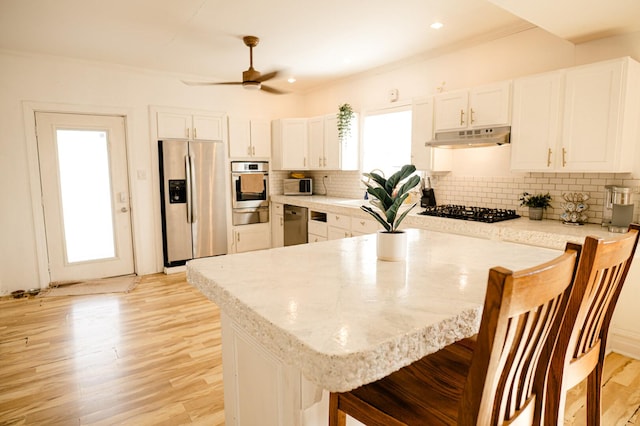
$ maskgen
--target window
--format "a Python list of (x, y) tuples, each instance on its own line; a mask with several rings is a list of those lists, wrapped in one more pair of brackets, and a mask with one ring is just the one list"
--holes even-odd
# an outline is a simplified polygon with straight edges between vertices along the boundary
[(362, 171), (367, 173), (375, 169), (381, 170), (387, 178), (406, 164), (411, 164), (411, 110), (409, 106), (366, 113), (364, 120), (362, 151)]

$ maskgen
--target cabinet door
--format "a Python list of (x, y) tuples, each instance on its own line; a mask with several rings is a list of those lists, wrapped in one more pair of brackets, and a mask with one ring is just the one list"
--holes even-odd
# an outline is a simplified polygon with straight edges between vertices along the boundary
[(281, 203), (272, 203), (271, 227), (272, 237), (272, 247), (284, 247), (284, 227), (283, 204)]
[(307, 119), (287, 119), (282, 121), (281, 142), (282, 168), (286, 170), (303, 170), (308, 169), (308, 158)]
[(622, 62), (607, 62), (571, 69), (566, 72), (565, 95), (561, 163), (564, 170), (598, 171), (615, 171), (617, 133), (619, 124), (622, 69)]
[(271, 244), (270, 226), (268, 222), (264, 224), (246, 225), (234, 228), (234, 240), (236, 248), (234, 252), (238, 253), (257, 250), (270, 248)]
[(510, 91), (511, 83), (509, 81), (475, 88), (469, 91), (469, 107), (467, 125), (470, 127), (477, 127), (501, 125), (507, 125), (510, 121)]
[(309, 153), (309, 169), (324, 169), (326, 160), (324, 150), (324, 117), (315, 117), (308, 119), (308, 131)]
[[(324, 117), (324, 157), (325, 159), (324, 168), (331, 170), (344, 170), (342, 161), (343, 157), (347, 157), (350, 144), (354, 143), (346, 139), (342, 145), (339, 137), (337, 125), (337, 115), (329, 115)], [(352, 132), (355, 130), (352, 122)], [(353, 138), (353, 132), (352, 135), (347, 139)]]
[(248, 119), (233, 117), (229, 117), (228, 122), (229, 155), (232, 158), (246, 158), (251, 157), (250, 135), (250, 124)]
[(559, 140), (562, 72), (553, 72), (519, 79), (514, 81), (513, 102), (513, 113), (511, 133), (511, 170), (540, 171), (546, 171), (555, 169), (554, 163), (559, 155), (557, 148)]
[(187, 139), (191, 138), (191, 125), (192, 119), (191, 115), (187, 114), (164, 112), (157, 112), (157, 132), (159, 138), (164, 138)]
[(250, 125), (251, 149), (251, 153), (254, 158), (263, 158), (268, 159), (271, 154), (271, 147), (270, 124), (269, 120), (251, 120)]
[(460, 91), (437, 95), (434, 101), (435, 113), (434, 126), (436, 131), (462, 129), (467, 127), (468, 91)]
[(433, 140), (433, 98), (428, 98), (414, 100), (412, 107), (412, 135), (411, 154), (412, 162), (418, 170), (433, 171), (450, 171), (452, 167), (452, 150), (448, 149), (435, 148), (425, 146), (425, 142)]
[(200, 140), (223, 140), (223, 120), (222, 116), (193, 115), (193, 138)]

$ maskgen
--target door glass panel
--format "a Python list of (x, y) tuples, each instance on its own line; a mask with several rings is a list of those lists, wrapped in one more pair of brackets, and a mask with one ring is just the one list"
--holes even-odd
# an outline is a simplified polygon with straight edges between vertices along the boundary
[(68, 263), (111, 258), (115, 257), (115, 245), (108, 148), (106, 130), (59, 130), (57, 132), (57, 144), (66, 259)]

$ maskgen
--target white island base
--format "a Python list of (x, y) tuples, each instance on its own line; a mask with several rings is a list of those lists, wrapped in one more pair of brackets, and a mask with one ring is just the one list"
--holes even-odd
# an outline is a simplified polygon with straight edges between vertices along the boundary
[(190, 261), (187, 266), (188, 281), (219, 306), (221, 314), (225, 417), (227, 425), (324, 426), (328, 424), (328, 391), (346, 391), (381, 378), (451, 343), (474, 334), (478, 331), (489, 268), (500, 265), (517, 271), (555, 258), (562, 251), (422, 230), (409, 229), (407, 259), (400, 262), (382, 262), (376, 258), (376, 235), (371, 235)]
[[(306, 379), (297, 368), (285, 364), (244, 331), (227, 316), (221, 314), (225, 424), (237, 426), (244, 425), (279, 426), (328, 426), (328, 393)], [(357, 420), (348, 417), (347, 425), (362, 425)]]

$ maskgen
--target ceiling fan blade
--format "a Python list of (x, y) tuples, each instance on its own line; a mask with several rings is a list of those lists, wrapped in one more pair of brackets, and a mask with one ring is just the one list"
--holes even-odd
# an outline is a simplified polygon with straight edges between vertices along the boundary
[(198, 82), (186, 81), (182, 80), (183, 83), (190, 86), (200, 86), (221, 85), (240, 85), (243, 83), (241, 82)]
[(272, 94), (285, 94), (289, 92), (282, 91), (269, 86), (261, 85), (261, 90)]
[(278, 76), (279, 72), (280, 71), (275, 71), (261, 75), (258, 79), (255, 79), (260, 82), (263, 82), (274, 78)]

